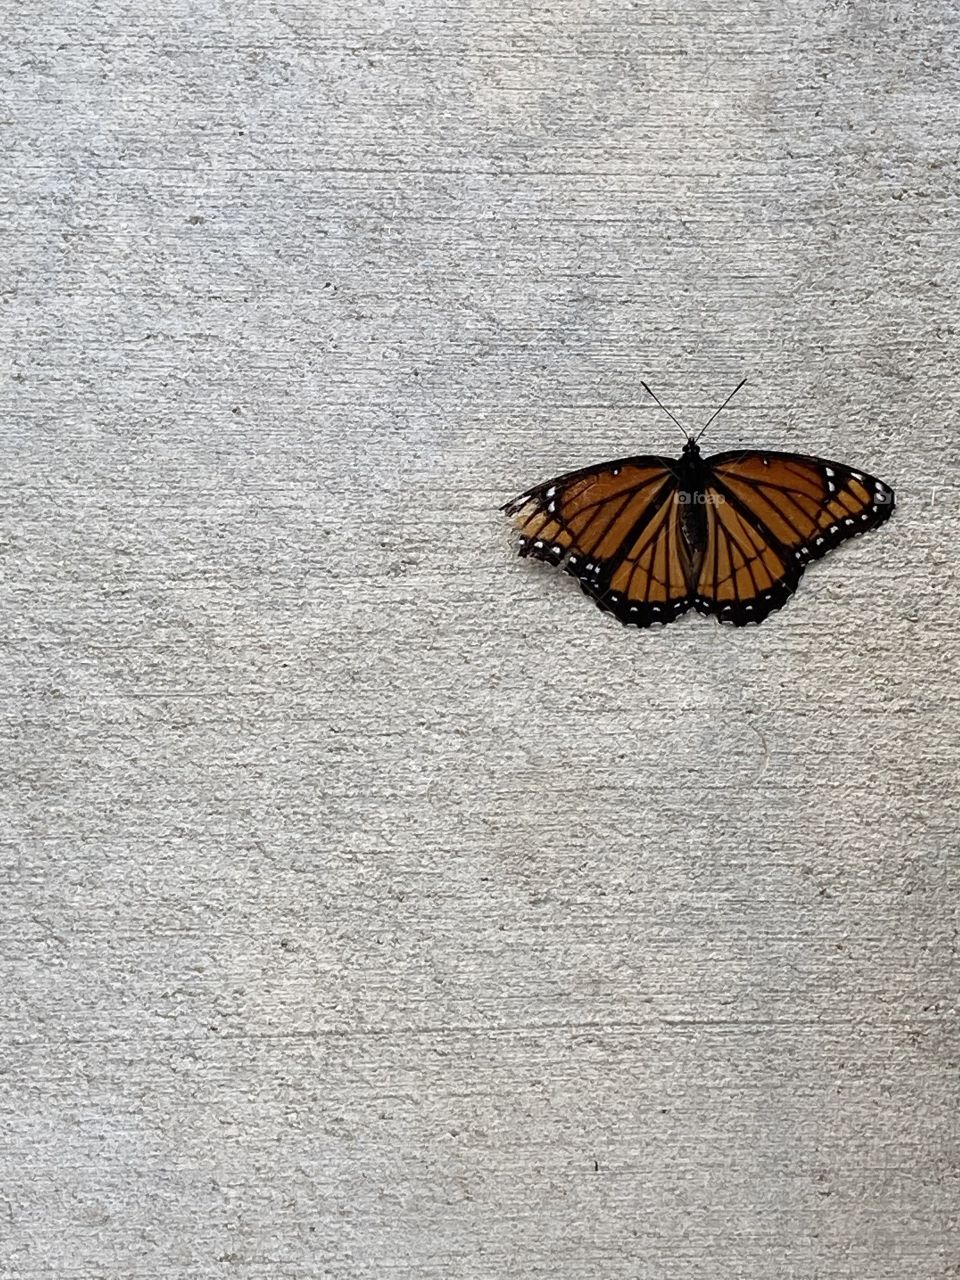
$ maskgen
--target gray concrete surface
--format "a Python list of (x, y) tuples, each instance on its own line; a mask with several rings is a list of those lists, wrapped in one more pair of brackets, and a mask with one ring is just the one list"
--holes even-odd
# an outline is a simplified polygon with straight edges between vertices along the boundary
[[(0, 1110), (0, 1275), (39, 1278), (722, 1280), (930, 1280), (958, 1275), (957, 780), (958, 16), (948, 4), (715, 3), (186, 4), (88, 4), (7, 5), (3, 17), (1, 427), (3, 890)], [(525, 485), (593, 459), (677, 445), (672, 425), (643, 402), (642, 376), (682, 415), (701, 421), (744, 373), (752, 383), (712, 432), (713, 443), (792, 447), (856, 462), (897, 486), (895, 521), (813, 568), (793, 602), (760, 629), (733, 633), (695, 616), (657, 635), (627, 632), (589, 606), (569, 581), (512, 557), (497, 506)]]

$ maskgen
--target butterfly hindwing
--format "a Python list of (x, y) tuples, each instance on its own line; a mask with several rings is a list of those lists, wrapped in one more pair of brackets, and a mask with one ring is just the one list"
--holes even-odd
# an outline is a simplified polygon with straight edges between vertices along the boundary
[(711, 488), (707, 492), (706, 515), (707, 539), (695, 587), (694, 604), (698, 612), (715, 614), (721, 621), (739, 625), (762, 621), (769, 613), (783, 605), (796, 588), (802, 569), (769, 533), (758, 528), (738, 504)]
[(603, 596), (596, 601), (604, 610), (613, 612), (622, 622), (645, 626), (671, 622), (689, 607), (691, 600), (688, 584), (688, 558), (681, 530), (681, 496), (675, 484), (671, 485), (663, 500), (648, 520), (624, 549), (609, 573)]

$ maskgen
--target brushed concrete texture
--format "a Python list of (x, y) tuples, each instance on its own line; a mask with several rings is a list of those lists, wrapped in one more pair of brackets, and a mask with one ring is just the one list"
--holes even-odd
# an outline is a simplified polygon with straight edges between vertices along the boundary
[[(958, 623), (957, 352), (960, 15), (948, 4), (586, 2), (100, 3), (7, 5), (3, 18), (2, 499), (3, 870), (0, 1275), (38, 1280), (448, 1280), (938, 1280), (958, 1274)], [(514, 558), (497, 506), (526, 485), (594, 459), (680, 447), (679, 434), (640, 392), (642, 377), (684, 418), (701, 422), (744, 373), (752, 379), (705, 443), (793, 447), (858, 463), (897, 487), (894, 521), (811, 569), (793, 602), (758, 629), (735, 632), (693, 616), (658, 634), (625, 630), (590, 606), (567, 578)]]

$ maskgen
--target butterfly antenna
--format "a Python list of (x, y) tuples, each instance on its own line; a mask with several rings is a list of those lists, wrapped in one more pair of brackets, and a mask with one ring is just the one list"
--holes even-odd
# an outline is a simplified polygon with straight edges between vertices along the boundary
[(683, 433), (685, 439), (689, 438), (688, 433), (672, 412), (664, 406), (646, 382), (641, 381), (641, 385), (657, 404), (671, 419), (680, 429)]
[(747, 382), (747, 378), (744, 378), (731, 393), (705, 424), (696, 437), (697, 442), (709, 426), (719, 414), (730, 402), (737, 393)]

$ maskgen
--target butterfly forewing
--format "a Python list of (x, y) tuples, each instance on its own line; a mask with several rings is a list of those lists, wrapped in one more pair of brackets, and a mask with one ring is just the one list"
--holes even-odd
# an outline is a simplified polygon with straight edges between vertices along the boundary
[(672, 476), (670, 459), (647, 457), (620, 460), (557, 477), (524, 493), (504, 507), (520, 534), (520, 553), (556, 563), (569, 553), (575, 564), (588, 561), (605, 561), (618, 550), (624, 539)]
[(797, 552), (806, 549), (809, 557), (821, 555), (839, 542), (884, 522), (893, 511), (893, 495), (890, 488), (874, 477), (833, 461), (789, 453), (763, 452), (727, 453), (708, 458), (707, 465), (721, 490), (735, 496), (779, 543)]

